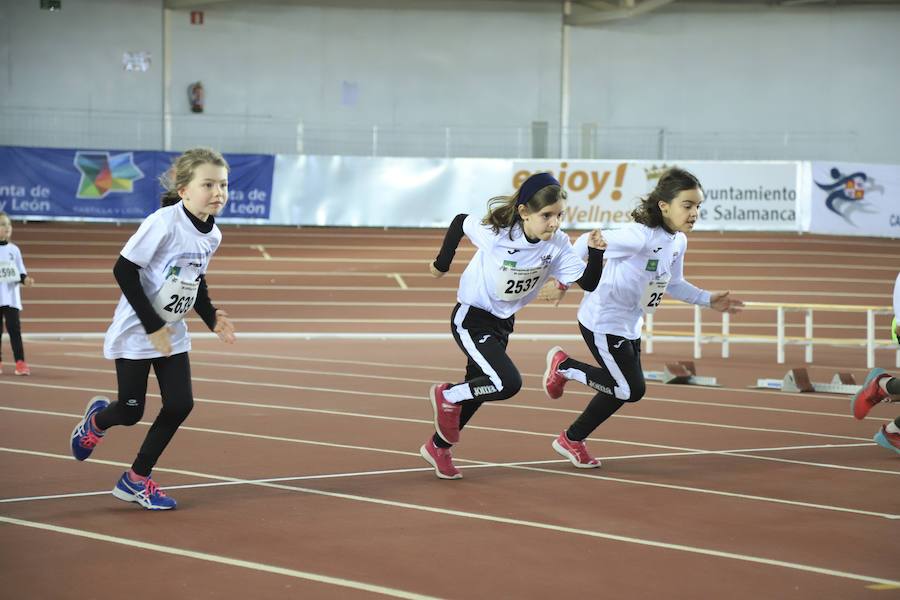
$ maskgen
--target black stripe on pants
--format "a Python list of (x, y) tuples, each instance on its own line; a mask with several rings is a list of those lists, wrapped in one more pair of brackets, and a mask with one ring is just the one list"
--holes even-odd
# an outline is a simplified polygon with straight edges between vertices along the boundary
[(6, 328), (10, 338), (10, 343), (15, 361), (25, 360), (24, 351), (21, 334), (21, 328), (19, 316), (19, 309), (9, 306), (4, 306), (0, 308), (0, 347), (2, 347), (2, 339), (3, 321), (6, 320)]
[[(518, 393), (522, 386), (522, 377), (506, 352), (509, 336), (513, 332), (515, 316), (503, 320), (484, 310), (466, 305), (457, 304), (451, 315), (451, 332), (456, 342), (467, 358), (466, 372), (464, 384), (468, 384), (473, 398), (461, 402), (460, 429), (461, 431), (484, 402), (508, 399)], [(436, 446), (445, 448), (450, 446), (436, 434), (432, 437)]]
[(118, 400), (96, 415), (95, 422), (102, 430), (117, 425), (130, 426), (136, 424), (143, 415), (145, 405), (149, 370), (153, 367), (159, 385), (162, 402), (162, 408), (149, 430), (132, 466), (135, 473), (142, 476), (149, 476), (154, 466), (181, 424), (191, 412), (193, 405), (190, 365), (187, 352), (167, 357), (135, 360), (119, 358), (115, 361), (118, 385)]
[(640, 361), (640, 339), (632, 340), (619, 336), (608, 334), (597, 335), (579, 323), (580, 330), (599, 367), (586, 364), (569, 358), (560, 365), (560, 370), (575, 369), (585, 373), (588, 386), (598, 391), (583, 412), (565, 432), (572, 441), (581, 441), (588, 437), (595, 429), (623, 406), (625, 402), (636, 402), (642, 398), (646, 390), (646, 385)]

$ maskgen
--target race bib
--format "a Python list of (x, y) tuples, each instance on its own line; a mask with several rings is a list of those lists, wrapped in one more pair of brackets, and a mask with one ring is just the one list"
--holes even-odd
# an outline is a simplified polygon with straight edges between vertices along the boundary
[(520, 268), (515, 266), (515, 261), (504, 261), (499, 270), (495, 292), (499, 299), (507, 301), (517, 300), (526, 295), (537, 286), (543, 274), (545, 267)]
[(0, 283), (18, 283), (20, 280), (20, 274), (15, 263), (11, 261), (0, 261)]
[(169, 323), (176, 322), (182, 319), (185, 315), (194, 305), (199, 287), (199, 280), (192, 269), (183, 274), (191, 277), (187, 279), (182, 279), (182, 267), (170, 267), (169, 272), (163, 285), (153, 301), (153, 307), (163, 320)]
[(650, 280), (645, 288), (640, 301), (644, 314), (653, 314), (661, 302), (670, 279), (668, 275), (657, 277)]

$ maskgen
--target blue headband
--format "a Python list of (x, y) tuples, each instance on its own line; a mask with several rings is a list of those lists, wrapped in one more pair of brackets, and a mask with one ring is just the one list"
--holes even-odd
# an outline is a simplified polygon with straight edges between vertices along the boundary
[(537, 173), (530, 176), (522, 185), (519, 191), (519, 196), (515, 206), (528, 203), (537, 192), (546, 187), (551, 186), (560, 186), (559, 182), (553, 176), (548, 173)]

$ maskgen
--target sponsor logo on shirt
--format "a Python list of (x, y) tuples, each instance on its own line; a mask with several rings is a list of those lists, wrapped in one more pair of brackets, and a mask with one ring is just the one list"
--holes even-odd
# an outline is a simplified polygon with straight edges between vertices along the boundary
[(648, 259), (647, 264), (645, 270), (647, 271), (656, 272), (657, 270), (658, 265), (659, 261), (658, 259)]
[(514, 261), (504, 260), (503, 263), (503, 267), (508, 268), (515, 268), (518, 262)]
[(552, 255), (551, 254), (547, 254), (547, 255), (541, 257), (542, 268), (543, 267), (545, 267), (549, 265), (552, 259)]
[(516, 253), (520, 251), (520, 249), (510, 249), (512, 250), (507, 250), (507, 253), (511, 255)]

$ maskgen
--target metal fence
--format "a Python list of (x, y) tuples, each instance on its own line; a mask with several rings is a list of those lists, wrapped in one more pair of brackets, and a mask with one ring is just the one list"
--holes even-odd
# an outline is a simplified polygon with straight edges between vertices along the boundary
[(118, 111), (66, 110), (6, 108), (0, 110), (0, 144), (24, 146), (100, 148), (146, 150), (179, 150), (198, 145), (212, 146), (225, 152), (242, 153), (420, 157), (535, 158), (686, 160), (854, 160), (860, 145), (856, 132), (729, 132), (725, 131), (681, 132), (655, 126), (639, 127), (604, 127), (592, 122), (564, 129), (540, 121), (517, 127), (485, 126), (403, 126), (379, 124), (344, 126), (262, 115), (174, 114), (166, 115)]

